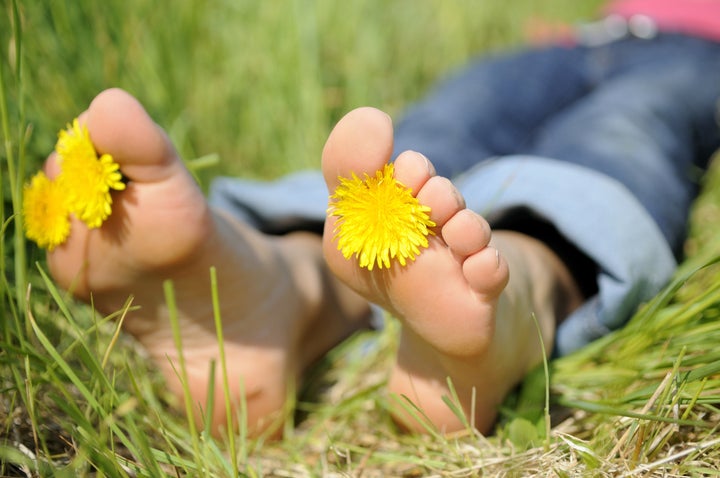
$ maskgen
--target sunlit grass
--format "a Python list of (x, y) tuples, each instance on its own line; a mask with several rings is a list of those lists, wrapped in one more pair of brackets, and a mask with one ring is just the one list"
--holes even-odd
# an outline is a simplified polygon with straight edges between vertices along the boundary
[[(400, 434), (387, 413), (398, 402), (420, 418), (423, 412), (400, 397), (385, 395), (385, 374), (397, 343), (397, 325), (391, 318), (385, 331), (360, 334), (337, 347), (312, 371), (300, 392), (285, 441), (248, 440), (241, 409), (237, 434), (217, 439), (193, 420), (193, 404), (176, 403), (142, 349), (120, 331), (123, 316), (133, 303), (107, 317), (71, 299), (48, 279), (42, 253), (24, 242), (18, 211), (22, 183), (52, 148), (58, 131), (103, 88), (119, 85), (136, 95), (169, 132), (183, 157), (193, 163), (204, 186), (216, 173), (270, 178), (292, 170), (317, 167), (323, 142), (336, 119), (355, 106), (374, 105), (396, 117), (436, 79), (474, 55), (521, 42), (524, 22), (530, 15), (570, 21), (586, 17), (595, 2), (548, 1), (482, 2), (456, 0), (444, 2), (392, 1), (183, 1), (160, 4), (138, 0), (48, 2), (7, 0), (0, 15), (0, 114), (3, 144), (0, 149), (2, 213), (0, 312), (0, 476), (313, 476), (345, 474), (349, 476), (507, 475), (612, 476), (630, 473), (693, 475), (717, 469), (720, 459), (716, 425), (720, 420), (720, 358), (716, 345), (720, 338), (719, 237), (712, 225), (720, 223), (719, 173), (712, 174), (694, 214), (687, 260), (668, 289), (641, 310), (628, 327), (572, 356), (552, 363), (529, 378), (523, 395), (509, 399), (495, 437), (483, 437), (470, 428), (449, 437), (430, 427), (426, 435)], [(549, 389), (554, 420), (548, 434), (544, 407)]]

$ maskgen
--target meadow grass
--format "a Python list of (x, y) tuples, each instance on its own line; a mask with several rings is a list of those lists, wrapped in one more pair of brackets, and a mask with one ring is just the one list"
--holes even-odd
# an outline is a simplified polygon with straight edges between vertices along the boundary
[[(54, 146), (56, 135), (103, 87), (120, 86), (135, 94), (166, 129), (203, 186), (217, 174), (267, 178), (303, 168), (316, 168), (326, 135), (340, 116), (360, 104), (379, 107), (396, 117), (439, 78), (471, 57), (521, 43), (527, 19), (542, 18), (571, 22), (590, 16), (598, 2), (516, 0), (512, 2), (373, 0), (200, 1), (148, 2), (141, 0), (54, 2), (4, 0), (0, 20), (0, 86), (2, 220), (0, 310), (0, 476), (527, 476), (708, 475), (720, 465), (720, 443), (716, 438), (720, 398), (720, 323), (719, 238), (713, 227), (720, 218), (720, 172), (713, 172), (694, 211), (687, 257), (668, 289), (642, 308), (627, 327), (574, 355), (548, 363), (529, 376), (522, 390), (508, 399), (496, 434), (485, 438), (470, 428), (449, 437), (430, 427), (424, 436), (400, 434), (389, 418), (388, 407), (399, 401), (422, 420), (422, 411), (382, 391), (399, 327), (391, 318), (385, 331), (360, 333), (336, 348), (312, 371), (294, 403), (283, 442), (247, 438), (241, 425), (238, 434), (217, 439), (188, 419), (188, 404), (168, 395), (160, 376), (134, 341), (121, 332), (122, 318), (134, 308), (131, 300), (116, 313), (104, 317), (57, 289), (45, 271), (44, 255), (23, 238), (18, 214), (22, 184)], [(170, 306), (175, 293), (168, 282), (166, 292)]]

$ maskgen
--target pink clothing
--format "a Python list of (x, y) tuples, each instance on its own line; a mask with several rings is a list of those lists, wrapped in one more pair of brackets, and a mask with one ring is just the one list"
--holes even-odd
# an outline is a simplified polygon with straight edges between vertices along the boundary
[(604, 12), (609, 15), (618, 15), (628, 19), (639, 15), (651, 18), (656, 26), (663, 32), (682, 33), (709, 39), (720, 42), (720, 0), (616, 0), (611, 2), (605, 7)]

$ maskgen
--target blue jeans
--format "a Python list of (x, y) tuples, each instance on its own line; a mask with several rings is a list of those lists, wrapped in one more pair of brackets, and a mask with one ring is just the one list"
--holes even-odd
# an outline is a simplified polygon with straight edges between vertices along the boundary
[(720, 144), (720, 111), (717, 103), (720, 96), (720, 44), (683, 36), (662, 35), (651, 41), (631, 37), (596, 48), (553, 48), (523, 51), (478, 62), (443, 84), (425, 101), (410, 109), (396, 129), (396, 150), (414, 149), (431, 158), (439, 174), (453, 178), (486, 159), (499, 156), (528, 155), (554, 159), (590, 168), (618, 180), (637, 197), (658, 225), (673, 249), (678, 252), (684, 237), (689, 205), (697, 194), (699, 174)]
[[(595, 47), (554, 47), (530, 49), (480, 59), (440, 84), (427, 98), (410, 107), (396, 128), (395, 153), (410, 149), (424, 153), (435, 165), (439, 174), (453, 178), (471, 208), (486, 216), (494, 227), (516, 229), (549, 241), (578, 277), (591, 277), (588, 301), (558, 326), (556, 353), (568, 353), (624, 324), (640, 303), (651, 298), (669, 281), (685, 238), (689, 208), (698, 191), (698, 180), (715, 150), (719, 148), (720, 44), (685, 36), (661, 34), (649, 41), (630, 37)], [(212, 187), (211, 202), (231, 210), (260, 229), (276, 233), (323, 222), (328, 193), (318, 171), (298, 173), (268, 184), (221, 177)]]

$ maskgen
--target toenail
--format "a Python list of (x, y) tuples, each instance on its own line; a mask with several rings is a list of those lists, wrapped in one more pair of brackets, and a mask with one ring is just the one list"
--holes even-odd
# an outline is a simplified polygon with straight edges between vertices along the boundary
[(452, 194), (456, 201), (456, 203), (460, 208), (464, 208), (466, 205), (464, 198), (456, 187), (453, 184), (452, 190)]
[(425, 163), (426, 169), (431, 176), (437, 175), (434, 166), (430, 160), (423, 154), (419, 152), (416, 153), (423, 159)]

